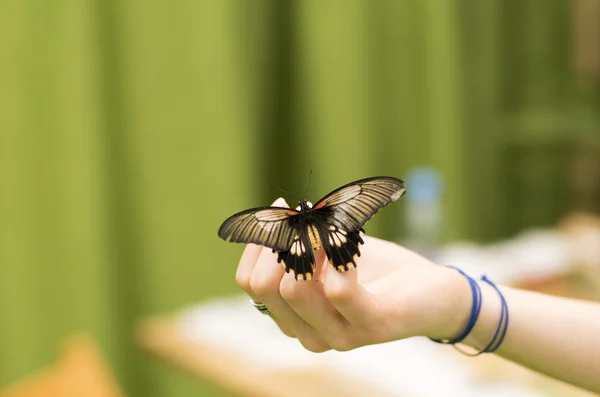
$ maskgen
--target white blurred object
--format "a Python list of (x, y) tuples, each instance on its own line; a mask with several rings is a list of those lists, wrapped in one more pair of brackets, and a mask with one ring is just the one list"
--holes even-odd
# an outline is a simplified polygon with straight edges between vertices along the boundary
[(438, 252), (435, 259), (436, 263), (460, 268), (472, 276), (486, 275), (496, 282), (503, 283), (511, 283), (525, 280), (560, 276), (568, 272), (573, 264), (571, 243), (564, 234), (552, 229), (535, 229), (524, 232), (512, 239), (487, 245), (479, 245), (471, 243), (456, 243), (447, 245)]
[(571, 252), (573, 259), (583, 264), (600, 270), (600, 230), (587, 230), (576, 236), (570, 238)]
[(583, 266), (600, 271), (600, 217), (585, 213), (574, 213), (561, 222), (561, 229), (569, 243), (570, 248), (569, 253), (575, 262)]
[(497, 282), (504, 283), (523, 282), (560, 277), (567, 274), (577, 267), (583, 267), (593, 270), (600, 270), (600, 218), (587, 214), (572, 214), (564, 218), (558, 228), (525, 230), (513, 238), (491, 244), (481, 245), (469, 242), (458, 242), (446, 245), (436, 253), (434, 261), (442, 265), (453, 266), (460, 268), (473, 276), (485, 274)]

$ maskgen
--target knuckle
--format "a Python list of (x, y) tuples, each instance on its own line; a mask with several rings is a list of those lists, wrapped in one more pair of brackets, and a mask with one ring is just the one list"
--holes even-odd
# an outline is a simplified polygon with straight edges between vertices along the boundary
[(372, 327), (368, 325), (364, 324), (354, 324), (353, 327), (355, 331), (359, 338), (360, 338), (367, 341), (374, 339), (378, 339), (378, 334), (377, 330), (372, 329)]
[(331, 347), (326, 344), (325, 343), (320, 341), (313, 338), (303, 338), (298, 340), (300, 341), (300, 342), (305, 349), (311, 352), (316, 353), (320, 353), (325, 352), (331, 350)]
[(331, 301), (340, 302), (344, 302), (349, 301), (352, 297), (352, 292), (350, 289), (346, 288), (342, 285), (328, 285), (326, 282), (324, 288), (324, 293), (327, 298)]
[(292, 326), (279, 320), (276, 316), (272, 316), (272, 318), (275, 323), (282, 333), (286, 336), (290, 338), (297, 339), (297, 335)]
[(283, 322), (280, 320), (274, 315), (273, 314), (272, 318), (275, 323), (283, 334), (290, 338), (292, 338), (297, 339), (297, 335), (293, 328), (290, 324)]
[(358, 344), (354, 339), (347, 336), (337, 336), (328, 343), (332, 349), (342, 352), (352, 350), (360, 346)]
[(235, 279), (237, 284), (240, 288), (246, 292), (250, 292), (251, 288), (250, 287), (250, 279), (249, 275), (245, 274), (241, 273), (243, 272), (237, 271)]
[(288, 327), (280, 326), (279, 327), (283, 334), (290, 338), (296, 338), (296, 334), (290, 329)]
[(281, 295), (281, 296), (285, 301), (290, 302), (297, 301), (299, 298), (300, 294), (300, 290), (301, 289), (297, 288), (297, 285), (292, 283), (286, 282), (282, 282), (280, 286), (279, 287), (279, 291)]
[(355, 331), (357, 335), (361, 342), (368, 344), (379, 343), (388, 339), (381, 330), (377, 330), (370, 326), (364, 325), (362, 326), (355, 326)]
[(253, 274), (250, 278), (249, 283), (249, 289), (257, 295), (260, 296), (269, 296), (278, 293), (279, 285), (277, 282), (275, 282), (267, 277), (262, 277), (258, 275)]

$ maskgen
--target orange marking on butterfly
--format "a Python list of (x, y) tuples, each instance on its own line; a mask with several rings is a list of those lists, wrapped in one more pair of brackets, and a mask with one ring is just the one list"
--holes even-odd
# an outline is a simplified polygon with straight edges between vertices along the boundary
[(316, 205), (316, 206), (312, 209), (317, 210), (323, 207), (328, 203), (326, 202), (328, 201), (324, 200), (323, 201)]

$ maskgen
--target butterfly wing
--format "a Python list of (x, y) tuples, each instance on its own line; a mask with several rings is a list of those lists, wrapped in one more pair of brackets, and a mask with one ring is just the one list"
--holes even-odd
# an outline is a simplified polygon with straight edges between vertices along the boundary
[(373, 177), (360, 180), (344, 185), (325, 196), (314, 205), (313, 209), (327, 221), (346, 231), (357, 231), (381, 209), (386, 206), (391, 204), (401, 197), (405, 192), (403, 180), (391, 177)]
[(356, 258), (360, 256), (359, 246), (364, 243), (362, 236), (364, 232), (363, 227), (378, 211), (399, 199), (406, 191), (402, 180), (391, 177), (373, 177), (356, 181), (345, 185), (335, 190), (317, 202), (313, 207), (324, 250), (330, 263), (340, 272), (356, 266)]
[(323, 247), (329, 262), (334, 268), (340, 272), (344, 272), (356, 266), (356, 261), (360, 254), (359, 246), (364, 243), (362, 237), (365, 231), (361, 228), (355, 231), (346, 231), (332, 224), (326, 225), (320, 221), (319, 233), (323, 243)]
[(218, 233), (221, 238), (227, 241), (228, 237), (230, 242), (253, 243), (272, 248), (277, 255), (277, 261), (285, 266), (286, 272), (293, 274), (296, 280), (301, 279), (311, 279), (315, 268), (315, 260), (310, 241), (304, 220), (298, 211), (292, 209), (279, 207), (262, 207), (243, 211), (228, 218), (221, 226)]
[(300, 216), (299, 212), (290, 208), (278, 207), (261, 207), (242, 211), (232, 216), (223, 222), (219, 229), (218, 234), (223, 240), (239, 243), (252, 243), (262, 245), (278, 251), (288, 251), (299, 234), (297, 227), (297, 221)]
[(307, 230), (304, 226), (302, 229), (299, 229), (299, 234), (294, 240), (288, 251), (279, 251), (277, 261), (284, 264), (286, 273), (292, 273), (297, 281), (299, 279), (308, 280), (312, 279), (315, 268), (316, 267), (314, 254), (308, 234)]

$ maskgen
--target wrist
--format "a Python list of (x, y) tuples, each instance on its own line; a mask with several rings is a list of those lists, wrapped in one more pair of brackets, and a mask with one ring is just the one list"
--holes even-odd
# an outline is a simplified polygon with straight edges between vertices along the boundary
[(441, 299), (435, 299), (438, 303), (437, 314), (438, 322), (426, 336), (435, 341), (453, 341), (481, 350), (487, 347), (498, 331), (500, 317), (502, 312), (502, 303), (495, 288), (486, 282), (465, 276), (461, 271), (457, 271), (453, 269), (445, 268), (454, 272), (445, 275), (449, 286), (439, 290), (447, 292), (445, 297), (441, 294)]
[(439, 289), (434, 302), (436, 307), (432, 309), (435, 319), (429, 331), (424, 334), (429, 338), (436, 340), (453, 340), (460, 336), (466, 328), (469, 322), (473, 308), (473, 295), (472, 288), (467, 278), (453, 269), (442, 267), (440, 270), (447, 274), (443, 275), (445, 281), (444, 286)]

